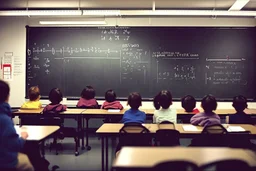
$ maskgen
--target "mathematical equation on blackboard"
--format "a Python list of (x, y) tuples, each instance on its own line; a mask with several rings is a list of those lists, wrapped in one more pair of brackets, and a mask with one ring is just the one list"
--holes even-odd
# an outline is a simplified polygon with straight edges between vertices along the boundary
[[(46, 75), (50, 75), (54, 68), (51, 63), (55, 60), (62, 60), (63, 65), (69, 65), (69, 60), (85, 60), (89, 59), (112, 60), (120, 60), (120, 65), (116, 66), (120, 72), (120, 84), (125, 80), (132, 80), (141, 79), (145, 85), (149, 79), (150, 67), (155, 66), (156, 68), (156, 74), (152, 73), (151, 74), (156, 75), (156, 83), (177, 81), (182, 82), (185, 84), (194, 84), (200, 74), (197, 72), (205, 72), (204, 78), (205, 84), (222, 85), (247, 85), (247, 80), (244, 75), (245, 69), (244, 58), (230, 59), (207, 58), (205, 68), (199, 65), (194, 62), (200, 60), (200, 55), (196, 53), (173, 51), (175, 52), (167, 51), (154, 51), (152, 52), (148, 49), (144, 49), (137, 43), (126, 43), (120, 44), (120, 49), (114, 49), (110, 48), (104, 49), (101, 47), (94, 46), (88, 47), (74, 47), (70, 46), (60, 47), (55, 47), (50, 44), (40, 44), (34, 43), (34, 46), (27, 49), (28, 63), (28, 77), (36, 77), (38, 71), (43, 70)], [(107, 35), (112, 35), (122, 34), (129, 35), (130, 33), (123, 30), (106, 30), (102, 29), (101, 33)], [(164, 63), (170, 63), (168, 67), (163, 67)], [(151, 61), (150, 57), (157, 61), (155, 62)], [(159, 61), (163, 63), (159, 65)], [(183, 62), (188, 61), (190, 62)]]
[(245, 63), (243, 63), (247, 60), (243, 59), (207, 59), (207, 62), (205, 76), (205, 84), (222, 85), (247, 85), (248, 81), (247, 80), (245, 72), (246, 72), (245, 67)]

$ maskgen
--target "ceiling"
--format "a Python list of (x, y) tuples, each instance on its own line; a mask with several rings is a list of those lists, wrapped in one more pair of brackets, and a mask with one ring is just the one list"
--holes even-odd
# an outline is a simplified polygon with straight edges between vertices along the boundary
[[(88, 9), (152, 9), (152, 0), (0, 0), (0, 9), (23, 9), (28, 7), (30, 9), (38, 9), (43, 8), (51, 9), (66, 8), (64, 9), (70, 8), (75, 9), (79, 8)], [(236, 0), (155, 0), (156, 9), (200, 9), (214, 9), (212, 8), (218, 9), (225, 10), (230, 8)], [(256, 10), (256, 0), (251, 0), (242, 10)]]

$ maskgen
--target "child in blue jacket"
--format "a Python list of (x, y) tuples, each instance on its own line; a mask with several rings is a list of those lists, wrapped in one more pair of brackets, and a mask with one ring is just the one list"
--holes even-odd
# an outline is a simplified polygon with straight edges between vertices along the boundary
[(8, 104), (9, 96), (10, 89), (8, 84), (0, 79), (0, 169), (15, 169), (19, 171), (33, 171), (34, 169), (28, 158), (26, 154), (19, 153), (23, 147), (26, 139), (27, 139), (28, 135), (26, 132), (22, 132), (20, 138), (19, 136), (16, 132), (11, 116), (12, 114), (10, 105)]
[(146, 119), (146, 115), (145, 112), (139, 110), (139, 108), (142, 104), (142, 99), (139, 93), (135, 92), (134, 92), (130, 94), (128, 98), (128, 105), (130, 105), (131, 109), (127, 110), (124, 114), (122, 120), (122, 121), (124, 124), (133, 122), (134, 123), (144, 123)]

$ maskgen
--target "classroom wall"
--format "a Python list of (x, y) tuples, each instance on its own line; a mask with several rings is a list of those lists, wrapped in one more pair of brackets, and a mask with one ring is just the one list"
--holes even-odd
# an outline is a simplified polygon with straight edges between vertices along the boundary
[[(25, 66), (26, 32), (25, 25), (34, 26), (38, 26), (39, 20), (45, 20), (49, 19), (53, 20), (53, 18), (23, 17), (0, 17), (0, 57), (2, 57), (5, 52), (13, 52), (14, 56), (20, 59), (22, 63), (22, 73), (14, 76), (13, 80), (9, 82), (11, 87), (10, 103), (12, 107), (17, 107), (21, 105), (25, 100)], [(157, 18), (106, 18), (106, 22), (107, 22), (109, 26), (113, 26), (117, 25), (122, 26), (212, 26), (227, 27), (231, 26), (242, 27), (256, 27), (256, 19), (252, 18), (220, 18), (212, 19), (211, 17), (207, 18)], [(220, 108), (232, 108), (231, 103), (227, 102), (220, 102), (218, 106)], [(153, 108), (152, 102), (143, 102), (142, 108)], [(76, 101), (66, 101), (63, 103), (76, 105)], [(181, 108), (180, 102), (174, 102), (174, 107)], [(256, 103), (249, 103), (249, 108), (256, 108)], [(43, 104), (47, 104), (49, 102), (44, 99)], [(121, 103), (127, 108), (125, 101)], [(199, 108), (200, 103), (196, 104)], [(62, 17), (57, 20), (63, 19)], [(100, 100), (99, 103), (103, 103)]]

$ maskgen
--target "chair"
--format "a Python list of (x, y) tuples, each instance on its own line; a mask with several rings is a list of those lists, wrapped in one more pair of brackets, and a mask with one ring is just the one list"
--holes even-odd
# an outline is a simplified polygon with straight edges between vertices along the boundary
[(251, 169), (251, 167), (245, 162), (241, 160), (235, 160), (232, 159), (228, 160), (218, 161), (211, 163), (209, 163), (204, 165), (199, 168), (200, 171), (213, 171), (211, 170), (218, 171), (250, 171)]
[(149, 134), (150, 131), (140, 123), (127, 123), (120, 129), (119, 134), (119, 143), (117, 147), (116, 151), (119, 151), (120, 150), (122, 146), (150, 146), (151, 144), (151, 138)]
[[(155, 145), (158, 146), (175, 146), (180, 145), (179, 139), (180, 135), (179, 131), (175, 130), (175, 127), (173, 123), (168, 121), (164, 121), (159, 124), (159, 130), (156, 131)], [(165, 129), (162, 129), (163, 128)]]
[(240, 132), (230, 132), (227, 134), (227, 138), (229, 145), (229, 147), (236, 148), (242, 148), (255, 149), (255, 145), (254, 144), (250, 142), (251, 132), (249, 131), (244, 131)]
[(165, 161), (167, 162), (163, 162), (158, 164), (152, 168), (152, 171), (198, 171), (199, 168), (193, 163), (186, 161)]
[(226, 129), (220, 124), (216, 124), (214, 125), (206, 126), (203, 130), (200, 136), (199, 137), (192, 140), (191, 146), (202, 146), (219, 147), (228, 146), (227, 138), (226, 134), (228, 133)]
[(40, 120), (40, 125), (53, 125), (60, 126), (60, 128), (58, 132), (54, 135), (54, 140), (52, 144), (51, 142), (50, 149), (51, 151), (51, 148), (56, 148), (56, 155), (58, 155), (58, 150), (63, 150), (63, 148), (61, 144), (56, 142), (58, 138), (63, 140), (66, 137), (73, 137), (75, 142), (75, 155), (78, 156), (79, 154), (78, 150), (79, 142), (79, 136), (75, 128), (68, 128), (63, 126), (63, 120), (57, 112), (53, 112), (49, 111), (51, 112), (44, 112), (41, 117)]

